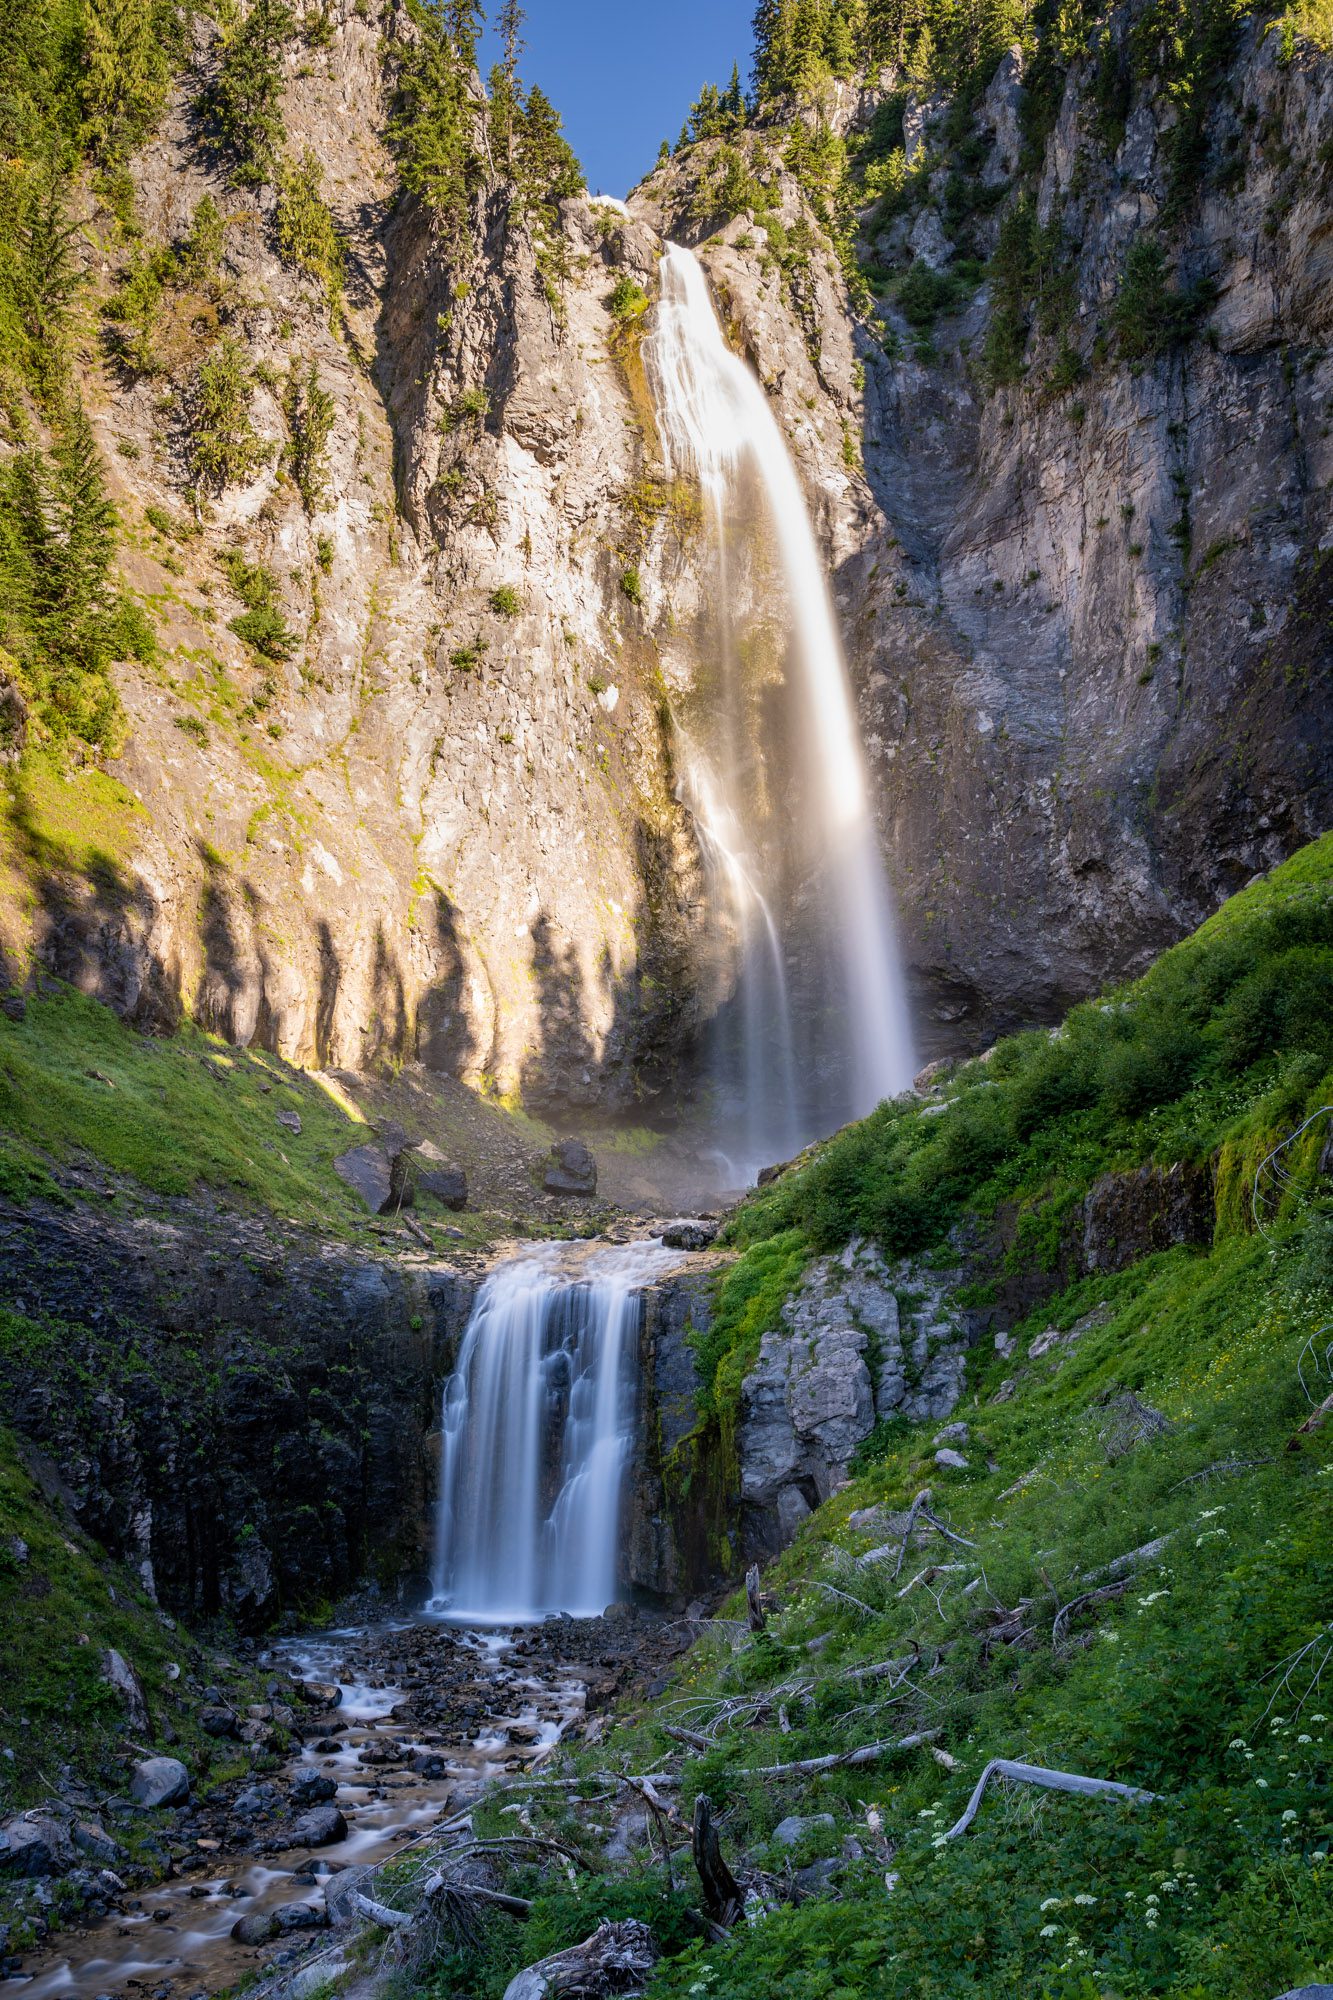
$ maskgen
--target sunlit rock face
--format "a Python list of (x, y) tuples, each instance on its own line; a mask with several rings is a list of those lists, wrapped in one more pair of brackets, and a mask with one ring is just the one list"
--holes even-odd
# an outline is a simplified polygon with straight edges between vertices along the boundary
[[(562, 204), (552, 262), (500, 186), (477, 195), (461, 252), (400, 194), (382, 133), (388, 111), (380, 37), (394, 38), (399, 15), (379, 2), (333, 7), (326, 48), (292, 51), (284, 78), (288, 144), (317, 155), (349, 251), (346, 328), (336, 334), (314, 286), (279, 261), (265, 200), (231, 189), (199, 145), (188, 88), (131, 168), (147, 241), (178, 238), (204, 193), (228, 215), (224, 266), (237, 301), (230, 326), (259, 373), (252, 412), (269, 464), (207, 510), (201, 532), (166, 536), (147, 522), (147, 506), (191, 527), (183, 413), (196, 335), (170, 351), (166, 375), (135, 381), (108, 373), (89, 395), (122, 516), (128, 581), (155, 606), (164, 666), (119, 671), (131, 734), (109, 767), (142, 804), (113, 867), (82, 871), (36, 837), (5, 879), (4, 950), (21, 966), (34, 942), (40, 961), (142, 1022), (167, 1023), (182, 1013), (306, 1063), (356, 1068), (407, 1058), (553, 1107), (687, 1104), (706, 1074), (711, 1023), (736, 995), (736, 940), (718, 934), (694, 801), (681, 780), (686, 740), (708, 731), (716, 559), (697, 493), (669, 478), (643, 369), (652, 311), (622, 328), (609, 310), (625, 275), (655, 300), (665, 239), (694, 246), (728, 340), (755, 371), (792, 452), (825, 563), (852, 675), (870, 802), (899, 917), (921, 1056), (1053, 1011), (1134, 968), (1230, 891), (1326, 824), (1333, 808), (1327, 647), (1333, 244), (1316, 157), (1332, 108), (1327, 63), (1278, 67), (1276, 39), (1245, 29), (1215, 118), (1231, 128), (1243, 170), (1204, 194), (1186, 231), (1185, 268), (1218, 287), (1210, 334), (1135, 371), (1111, 344), (1073, 388), (1047, 395), (1052, 355), (1034, 335), (1026, 385), (984, 394), (971, 359), (984, 338), (986, 292), (919, 358), (909, 336), (891, 359), (855, 316), (835, 261), (820, 243), (786, 273), (748, 217), (698, 219), (710, 144), (687, 149), (647, 180), (623, 213), (582, 200)], [(1039, 203), (1077, 240), (1074, 321), (1082, 351), (1107, 321), (1128, 243), (1160, 209), (1167, 184), (1161, 106), (1143, 84), (1112, 158), (1089, 145), (1083, 80), (1076, 71), (1046, 148)], [(309, 512), (284, 467), (284, 387), (293, 364), (314, 365), (334, 404), (325, 493)], [(257, 661), (230, 627), (241, 606), (216, 559), (229, 549), (267, 565), (296, 642), (286, 662)], [(997, 186), (1011, 169), (1020, 88), (1007, 56), (978, 115)], [(791, 945), (792, 1004), (817, 1018), (819, 952)], [(951, 254), (943, 210), (930, 210), (918, 254), (934, 266)], [(930, 147), (940, 107), (915, 107), (914, 143)], [(853, 91), (832, 108), (842, 126), (874, 107)], [(796, 184), (779, 182), (789, 226), (807, 213)], [(741, 613), (765, 609), (757, 577), (739, 584)], [(786, 882), (798, 912), (810, 880)]]

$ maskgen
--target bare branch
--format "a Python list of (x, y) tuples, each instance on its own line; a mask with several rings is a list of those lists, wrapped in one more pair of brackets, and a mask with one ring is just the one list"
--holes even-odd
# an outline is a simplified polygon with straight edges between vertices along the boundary
[(843, 1767), (867, 1764), (895, 1750), (907, 1750), (931, 1743), (941, 1732), (937, 1729), (861, 1746), (848, 1751), (764, 1767), (742, 1769), (730, 1774), (737, 1778), (780, 1778), (798, 1775), (808, 1775)]
[(1151, 1802), (1161, 1796), (1123, 1783), (995, 1758), (987, 1764), (960, 1819), (942, 1837), (947, 1840), (959, 1837), (968, 1830), (976, 1816), (991, 1778), (1000, 1777), (1011, 1783), (1023, 1783), (1046, 1789), (1086, 1795), (1118, 1795), (1137, 1802)]

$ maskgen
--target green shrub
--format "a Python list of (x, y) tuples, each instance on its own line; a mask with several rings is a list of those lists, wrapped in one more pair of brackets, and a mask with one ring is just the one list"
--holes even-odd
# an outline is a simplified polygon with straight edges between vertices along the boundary
[(201, 364), (195, 376), (191, 407), (189, 453), (192, 472), (200, 488), (221, 492), (229, 485), (252, 477), (270, 458), (270, 447), (259, 438), (249, 414), (255, 379), (240, 342), (232, 335), (226, 334)]
[(492, 611), (501, 616), (511, 617), (518, 616), (522, 609), (522, 600), (518, 591), (511, 585), (500, 585), (491, 592), (489, 601)]
[(480, 386), (472, 386), (461, 392), (446, 408), (441, 417), (440, 424), (441, 431), (446, 435), (465, 426), (472, 426), (479, 431), (490, 411), (490, 400), (488, 392)]
[(639, 283), (628, 274), (621, 274), (607, 299), (607, 306), (614, 319), (622, 326), (640, 317), (648, 308), (650, 302), (647, 294)]
[(1181, 289), (1171, 283), (1164, 249), (1157, 238), (1143, 234), (1131, 244), (1111, 317), (1123, 357), (1139, 362), (1152, 360), (1189, 340), (1196, 333), (1200, 319), (1215, 299), (1215, 285), (1203, 279)]
[(337, 420), (337, 404), (321, 384), (316, 363), (312, 360), (303, 374), (293, 362), (284, 391), (283, 405), (289, 436), (283, 460), (296, 485), (308, 515), (317, 511), (325, 496), (328, 480), (328, 446)]
[(239, 550), (229, 550), (218, 559), (234, 590), (247, 608), (230, 622), (230, 627), (257, 656), (276, 662), (287, 660), (297, 643), (295, 634), (288, 628), (282, 610), (277, 579), (265, 565), (252, 563)]
[(323, 171), (315, 154), (307, 147), (299, 164), (283, 163), (278, 172), (278, 197), (274, 220), (279, 251), (284, 261), (315, 281), (335, 316), (341, 303), (345, 278), (345, 255), (342, 241), (322, 192)]
[(638, 569), (630, 566), (622, 572), (620, 579), (620, 588), (623, 595), (637, 607), (642, 605), (642, 587)]
[(217, 70), (204, 102), (233, 161), (233, 177), (240, 186), (259, 186), (274, 180), (278, 172), (283, 133), (282, 106), (282, 55), (296, 31), (295, 16), (283, 0), (252, 0), (245, 12), (233, 11), (220, 34)]

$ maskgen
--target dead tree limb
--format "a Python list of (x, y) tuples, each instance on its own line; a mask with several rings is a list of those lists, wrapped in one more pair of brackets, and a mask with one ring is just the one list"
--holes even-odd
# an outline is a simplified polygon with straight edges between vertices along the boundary
[(639, 1993), (661, 1954), (647, 1926), (635, 1919), (600, 1924), (596, 1932), (583, 1943), (554, 1954), (521, 1971), (507, 1986), (503, 2000), (554, 2000), (561, 1995), (578, 1996), (578, 2000), (594, 2000), (594, 1996)]
[(766, 1619), (760, 1596), (760, 1572), (757, 1564), (752, 1564), (746, 1572), (745, 1583), (749, 1629), (754, 1635), (765, 1631)]
[(744, 1906), (744, 1895), (723, 1856), (709, 1798), (701, 1792), (695, 1799), (692, 1829), (692, 1858), (701, 1883), (705, 1912), (710, 1919), (726, 1928), (734, 1924)]
[(861, 1746), (848, 1751), (764, 1767), (755, 1767), (736, 1771), (732, 1775), (739, 1778), (779, 1778), (810, 1775), (843, 1767), (867, 1764), (892, 1751), (916, 1748), (933, 1742), (941, 1732), (937, 1729)]
[(1116, 1795), (1138, 1802), (1151, 1802), (1161, 1796), (1123, 1783), (995, 1758), (986, 1765), (962, 1816), (944, 1835), (944, 1839), (954, 1839), (965, 1833), (975, 1818), (991, 1778), (1000, 1777), (1010, 1782), (1028, 1784), (1047, 1789), (1083, 1795)]
[(1303, 1448), (1299, 1440), (1304, 1436), (1312, 1433), (1321, 1427), (1326, 1418), (1333, 1412), (1333, 1394), (1330, 1394), (1297, 1429), (1285, 1446), (1287, 1452), (1298, 1452)]
[(911, 1535), (920, 1518), (951, 1542), (966, 1548), (975, 1549), (977, 1545), (946, 1526), (930, 1509), (931, 1491), (928, 1487), (918, 1492), (911, 1503), (902, 1532), (893, 1574), (895, 1578), (900, 1574)]
[(530, 1915), (532, 1906), (529, 1900), (455, 1879), (441, 1873), (432, 1876), (425, 1884), (423, 1893), (426, 1901), (431, 1902), (439, 1898), (482, 1902), (502, 1910), (511, 1915), (524, 1919)]
[(364, 1917), (383, 1928), (397, 1930), (411, 1929), (415, 1921), (414, 1916), (378, 1902), (359, 1891), (353, 1890), (348, 1897), (350, 1904)]
[(1129, 1579), (1123, 1579), (1081, 1594), (1057, 1611), (1052, 1628), (1052, 1646), (1058, 1646), (1070, 1619), (1077, 1613), (1096, 1604), (1118, 1598), (1129, 1588)]
[(690, 1748), (706, 1753), (716, 1748), (716, 1744), (703, 1734), (680, 1726), (660, 1723), (659, 1728), (670, 1738)]

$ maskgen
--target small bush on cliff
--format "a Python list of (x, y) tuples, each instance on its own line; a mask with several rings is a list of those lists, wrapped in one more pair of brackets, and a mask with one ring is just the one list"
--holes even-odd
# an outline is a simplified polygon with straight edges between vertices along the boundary
[(227, 486), (249, 479), (271, 458), (271, 448), (256, 432), (249, 410), (256, 381), (241, 343), (232, 335), (226, 334), (198, 368), (191, 397), (189, 458), (195, 479), (202, 489), (221, 493)]
[(1172, 284), (1164, 251), (1156, 237), (1142, 236), (1136, 239), (1127, 253), (1121, 285), (1111, 316), (1123, 357), (1136, 363), (1152, 360), (1190, 339), (1215, 297), (1215, 287), (1203, 279), (1183, 288)]
[(332, 395), (322, 386), (316, 363), (312, 360), (304, 372), (293, 363), (284, 389), (283, 406), (289, 437), (283, 460), (296, 485), (307, 513), (313, 515), (324, 501), (328, 480), (328, 449), (337, 418), (337, 405)]
[(243, 13), (233, 1), (223, 14), (216, 73), (203, 101), (232, 159), (234, 180), (241, 186), (254, 187), (272, 181), (277, 175), (284, 129), (282, 115), (282, 55), (296, 31), (295, 16), (283, 0), (253, 0)]
[(342, 241), (322, 191), (323, 173), (316, 155), (308, 147), (299, 163), (285, 162), (279, 170), (275, 226), (279, 250), (283, 260), (313, 280), (320, 288), (336, 321), (344, 290), (345, 256)]

